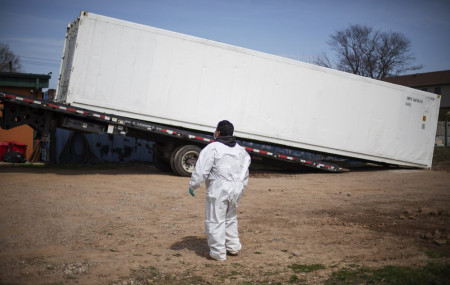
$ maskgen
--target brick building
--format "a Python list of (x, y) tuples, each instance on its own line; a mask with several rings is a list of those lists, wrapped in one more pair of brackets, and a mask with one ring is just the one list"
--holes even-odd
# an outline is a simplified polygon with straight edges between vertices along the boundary
[(408, 75), (386, 78), (382, 80), (384, 81), (405, 86), (441, 95), (440, 114), (440, 120), (444, 121), (446, 116), (450, 116), (450, 70), (444, 70), (446, 71), (441, 71), (425, 73), (420, 73)]
[[(0, 91), (8, 92), (40, 99), (44, 98), (42, 88), (48, 88), (49, 85), (50, 75), (44, 74), (15, 73), (7, 72), (0, 72)], [(0, 142), (9, 141), (14, 141), (27, 146), (26, 154), (25, 155), (28, 160), (35, 146), (34, 136), (35, 136), (34, 130), (29, 125), (24, 125), (8, 130), (0, 129)]]

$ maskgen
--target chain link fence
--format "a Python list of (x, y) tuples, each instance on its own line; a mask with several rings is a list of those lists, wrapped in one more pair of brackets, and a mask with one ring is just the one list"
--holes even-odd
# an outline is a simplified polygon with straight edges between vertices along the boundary
[(436, 137), (436, 146), (449, 146), (450, 144), (450, 121), (439, 121), (438, 123)]

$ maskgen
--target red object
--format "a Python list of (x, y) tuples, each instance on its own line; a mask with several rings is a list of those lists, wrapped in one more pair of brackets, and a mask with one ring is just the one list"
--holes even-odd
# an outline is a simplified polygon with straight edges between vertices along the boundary
[(4, 142), (0, 142), (0, 161), (2, 161), (2, 157), (4, 153), (8, 152), (10, 144), (10, 142), (6, 141), (2, 141)]
[(15, 141), (11, 141), (10, 143), (11, 149), (9, 150), (21, 153), (25, 155), (27, 147), (27, 145), (23, 144), (20, 143)]

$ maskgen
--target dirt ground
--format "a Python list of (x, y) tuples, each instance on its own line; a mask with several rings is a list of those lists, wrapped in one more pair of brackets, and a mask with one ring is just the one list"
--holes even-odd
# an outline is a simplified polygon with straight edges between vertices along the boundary
[[(399, 169), (358, 171), (337, 174), (327, 173), (282, 174), (278, 173), (252, 173), (238, 212), (239, 227), (243, 250), (239, 256), (229, 256), (226, 262), (209, 260), (203, 256), (208, 252), (204, 230), (204, 184), (192, 198), (187, 191), (189, 179), (159, 172), (150, 167), (134, 165), (112, 169), (68, 169), (0, 167), (0, 284), (260, 284), (289, 283), (294, 275), (307, 284), (322, 284), (332, 272), (344, 267), (360, 266), (379, 267), (386, 265), (421, 266), (436, 258), (441, 262), (448, 262), (450, 231), (450, 172), (442, 171)], [(291, 267), (295, 265), (323, 264), (324, 268), (310, 273), (295, 273)]]

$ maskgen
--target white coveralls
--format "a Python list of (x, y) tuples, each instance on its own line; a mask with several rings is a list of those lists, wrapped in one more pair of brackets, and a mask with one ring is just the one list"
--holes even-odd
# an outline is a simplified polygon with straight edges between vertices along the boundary
[(251, 160), (249, 155), (244, 148), (237, 144), (232, 148), (220, 142), (213, 142), (208, 145), (201, 151), (189, 184), (191, 189), (196, 190), (205, 179), (206, 189), (207, 187), (205, 211), (205, 226), (210, 254), (211, 257), (217, 260), (226, 260), (226, 252), (236, 253), (241, 250), (241, 244), (238, 235), (237, 208), (245, 186), (247, 186), (249, 173), (248, 169)]

